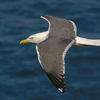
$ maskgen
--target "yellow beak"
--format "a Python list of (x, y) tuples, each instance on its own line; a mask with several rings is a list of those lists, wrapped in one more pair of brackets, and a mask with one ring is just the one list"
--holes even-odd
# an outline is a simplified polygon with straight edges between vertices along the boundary
[(28, 43), (30, 41), (26, 40), (22, 40), (21, 42), (20, 40), (20, 44)]

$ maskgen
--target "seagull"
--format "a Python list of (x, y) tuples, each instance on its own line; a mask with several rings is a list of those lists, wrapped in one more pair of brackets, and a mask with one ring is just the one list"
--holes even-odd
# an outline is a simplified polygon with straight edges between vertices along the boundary
[(75, 46), (85, 46), (83, 45), (92, 46), (100, 46), (100, 39), (89, 39), (77, 36), (77, 30), (76, 26), (74, 22), (70, 20), (67, 20), (65, 19), (52, 16), (44, 15), (46, 16), (40, 16), (49, 23), (49, 26), (48, 31), (42, 32), (35, 34), (33, 34), (24, 40), (20, 41), (20, 44), (27, 43), (35, 43), (36, 45), (36, 50), (38, 55), (38, 59), (41, 66), (44, 70), (44, 71), (48, 77), (57, 89), (63, 93), (64, 93), (66, 89), (65, 82), (65, 64), (64, 59), (66, 55), (66, 53), (69, 49), (70, 47)]

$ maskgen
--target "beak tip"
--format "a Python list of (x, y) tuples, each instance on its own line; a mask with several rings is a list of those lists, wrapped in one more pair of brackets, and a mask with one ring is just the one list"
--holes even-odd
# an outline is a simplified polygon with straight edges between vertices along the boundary
[(27, 40), (24, 40), (20, 41), (20, 44), (28, 43), (28, 41)]
[(20, 44), (23, 44), (22, 40), (21, 42), (20, 40)]

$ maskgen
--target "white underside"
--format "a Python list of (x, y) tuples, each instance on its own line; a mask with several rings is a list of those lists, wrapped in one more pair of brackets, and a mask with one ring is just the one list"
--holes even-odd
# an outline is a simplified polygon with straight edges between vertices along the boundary
[(76, 43), (74, 44), (78, 46), (85, 45), (98, 46), (100, 46), (100, 39), (89, 39), (77, 36), (75, 40), (77, 41), (75, 41)]

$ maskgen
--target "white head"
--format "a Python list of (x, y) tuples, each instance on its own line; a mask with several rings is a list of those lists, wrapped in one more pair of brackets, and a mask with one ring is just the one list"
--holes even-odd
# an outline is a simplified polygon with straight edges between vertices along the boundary
[(24, 40), (20, 41), (20, 44), (29, 43), (36, 43), (35, 39), (38, 38), (33, 35), (32, 35), (30, 36)]
[(48, 35), (48, 31), (40, 33), (37, 34), (34, 34), (28, 37), (27, 39), (20, 41), (20, 44), (29, 43), (39, 43), (47, 39)]

